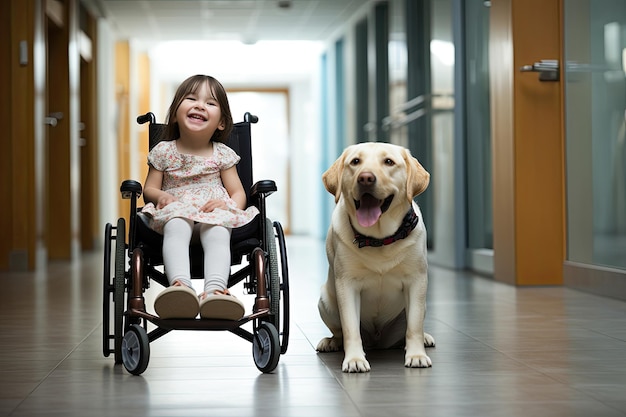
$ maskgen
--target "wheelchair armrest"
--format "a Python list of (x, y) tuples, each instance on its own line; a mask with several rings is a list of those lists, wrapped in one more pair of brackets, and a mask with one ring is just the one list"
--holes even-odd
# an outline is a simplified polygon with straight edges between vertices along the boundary
[(138, 181), (132, 180), (126, 180), (122, 182), (120, 189), (122, 199), (126, 199), (137, 198), (141, 195), (142, 191), (142, 185)]
[(251, 191), (251, 196), (254, 197), (258, 196), (258, 194), (263, 193), (269, 195), (278, 190), (275, 181), (271, 180), (262, 180), (257, 182), (252, 186)]

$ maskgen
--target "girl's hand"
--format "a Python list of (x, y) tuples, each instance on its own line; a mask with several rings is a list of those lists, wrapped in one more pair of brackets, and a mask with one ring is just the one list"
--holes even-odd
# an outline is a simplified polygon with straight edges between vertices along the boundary
[(178, 199), (171, 195), (166, 193), (163, 193), (158, 197), (156, 207), (157, 209), (161, 209), (173, 202), (178, 200)]
[(228, 207), (225, 201), (223, 200), (208, 200), (200, 209), (200, 211), (205, 212), (211, 212), (217, 208), (226, 210)]

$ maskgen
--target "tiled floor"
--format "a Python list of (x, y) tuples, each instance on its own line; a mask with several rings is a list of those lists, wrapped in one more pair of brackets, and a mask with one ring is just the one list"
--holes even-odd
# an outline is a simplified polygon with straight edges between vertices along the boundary
[[(320, 338), (328, 334), (317, 313), (317, 299), (326, 268), (322, 242), (301, 238), (288, 238), (292, 304), (291, 342), (274, 374), (260, 374), (253, 363), (251, 344), (227, 332), (175, 331), (152, 343), (149, 367), (141, 376), (133, 376), (102, 355), (101, 326), (102, 297), (101, 254), (87, 255), (77, 264), (53, 263), (45, 273), (0, 274), (0, 416), (96, 416), (324, 416), (328, 417), (373, 416), (626, 416), (626, 303), (562, 288), (515, 288), (465, 273), (431, 267), (426, 329), (436, 338), (437, 347), (428, 350), (434, 367), (426, 369), (404, 369), (402, 350), (369, 352), (372, 371), (366, 374), (344, 374), (340, 371), (341, 353), (317, 354), (314, 348)], [(157, 284), (146, 293), (149, 300), (159, 288)]]

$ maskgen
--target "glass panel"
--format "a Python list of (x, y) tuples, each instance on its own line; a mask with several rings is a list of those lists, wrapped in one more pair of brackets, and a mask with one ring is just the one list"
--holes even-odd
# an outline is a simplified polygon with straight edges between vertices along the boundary
[(430, 7), (431, 0), (407, 0), (403, 5), (405, 12), (404, 28), (406, 33), (406, 59), (407, 63), (406, 84), (406, 98), (405, 105), (398, 110), (400, 123), (396, 124), (396, 130), (402, 130), (406, 125), (406, 138), (409, 149), (431, 175), (431, 184), (426, 191), (416, 198), (423, 215), (427, 231), (427, 245), (429, 250), (434, 248), (435, 225), (434, 196), (434, 179), (439, 176), (435, 170), (433, 148), (430, 131), (431, 123), (428, 113), (429, 103), (428, 99), (431, 90), (430, 63), (431, 16)]
[(407, 99), (407, 84), (408, 60), (406, 26), (406, 6), (404, 0), (398, 0), (390, 4), (389, 44), (388, 48), (389, 70), (389, 95), (390, 117), (383, 121), (382, 129), (389, 131), (389, 142), (409, 148), (408, 134), (406, 123), (398, 123), (406, 114), (405, 110)]
[(432, 197), (434, 224), (429, 233), (433, 239), (430, 257), (435, 263), (445, 266), (455, 266), (455, 185), (454, 181), (455, 169), (455, 139), (454, 135), (455, 125), (454, 113), (455, 109), (454, 92), (455, 84), (455, 54), (452, 7), (452, 0), (430, 0), (430, 7), (430, 110), (430, 135), (432, 147), (432, 156), (431, 181), (429, 188)]
[(377, 3), (374, 7), (374, 39), (371, 39), (375, 53), (374, 60), (375, 72), (374, 89), (375, 87), (374, 111), (370, 120), (374, 122), (372, 131), (370, 131), (370, 140), (388, 142), (389, 132), (387, 129), (383, 129), (383, 122), (389, 115), (389, 58), (388, 54), (389, 42), (389, 12), (387, 3)]
[[(389, 142), (409, 148), (412, 153), (431, 174), (431, 178), (435, 176), (432, 160), (432, 148), (429, 130), (430, 122), (427, 111), (430, 86), (430, 0), (397, 0), (389, 3), (388, 56), (388, 73), (389, 115), (381, 120), (381, 128), (388, 136)], [(428, 248), (432, 250), (434, 237), (433, 190), (432, 182), (430, 187), (416, 199), (420, 207), (428, 233)]]
[(576, 262), (622, 268), (626, 268), (626, 128), (625, 122), (626, 94), (625, 60), (626, 56), (626, 0), (564, 0), (565, 68), (565, 106), (567, 173), (568, 259)]
[(338, 39), (335, 44), (335, 70), (334, 74), (335, 80), (335, 112), (336, 110), (335, 120), (336, 154), (340, 155), (346, 145), (345, 134), (345, 122), (346, 117), (345, 112), (346, 107), (344, 93), (345, 89), (344, 82), (344, 43), (343, 39)]
[(369, 105), (369, 91), (368, 72), (363, 69), (368, 69), (368, 26), (367, 19), (363, 19), (356, 24), (355, 31), (355, 67), (359, 69), (355, 74), (355, 104), (356, 110), (355, 119), (356, 125), (355, 129), (357, 137), (357, 142), (367, 141), (368, 137)]
[(466, 60), (465, 64), (466, 112), (466, 142), (467, 214), (468, 238), (467, 247), (473, 249), (493, 249), (492, 187), (490, 110), (489, 69), (489, 4), (482, 1), (465, 2), (464, 18), (465, 22), (465, 46)]

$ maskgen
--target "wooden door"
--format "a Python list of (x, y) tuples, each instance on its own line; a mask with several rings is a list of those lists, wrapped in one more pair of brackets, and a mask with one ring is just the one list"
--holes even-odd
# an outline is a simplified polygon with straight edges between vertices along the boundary
[(561, 284), (563, 279), (562, 267), (565, 253), (564, 224), (564, 151), (562, 85), (560, 80), (542, 81), (539, 72), (520, 72), (523, 66), (550, 59), (559, 60), (562, 56), (561, 0), (499, 0), (491, 2), (490, 47), (490, 62), (492, 121), (494, 224), (494, 276), (497, 280), (519, 285), (548, 285)]
[(46, 86), (47, 110), (47, 139), (44, 144), (47, 163), (47, 173), (44, 186), (47, 191), (47, 200), (45, 242), (49, 259), (71, 259), (72, 252), (71, 243), (72, 238), (71, 225), (72, 210), (71, 205), (71, 166), (70, 127), (69, 112), (70, 108), (69, 61), (68, 49), (69, 39), (68, 17), (66, 5), (59, 1), (47, 2), (46, 16), (47, 54), (47, 79)]

